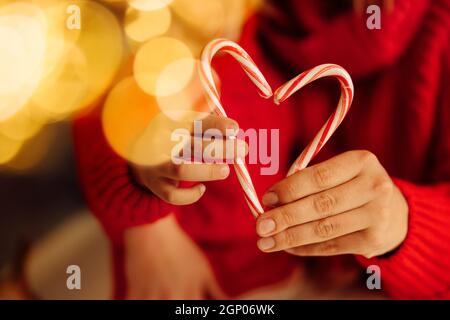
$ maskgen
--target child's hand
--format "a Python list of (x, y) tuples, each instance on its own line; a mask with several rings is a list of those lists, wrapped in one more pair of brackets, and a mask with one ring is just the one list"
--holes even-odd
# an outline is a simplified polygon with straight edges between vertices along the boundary
[(220, 299), (227, 298), (218, 285), (208, 262), (198, 247), (185, 233), (178, 225), (173, 216), (169, 216), (152, 224), (129, 229), (125, 234), (125, 263), (127, 283), (127, 299), (203, 299), (207, 298)]
[(296, 173), (275, 184), (263, 197), (263, 204), (277, 207), (261, 215), (257, 221), (257, 233), (262, 237), (258, 242), (258, 246), (262, 251), (269, 252), (284, 250), (290, 253), (301, 256), (323, 256), (345, 254), (357, 254), (369, 257), (381, 255), (392, 250), (401, 244), (407, 233), (408, 207), (406, 201), (375, 156), (367, 151), (350, 151)]
[[(195, 140), (202, 145), (202, 155), (205, 148), (220, 150), (222, 157), (218, 156), (214, 159), (218, 163), (205, 163), (204, 160), (202, 162), (177, 164), (174, 161), (170, 160), (158, 165), (147, 167), (132, 166), (135, 176), (139, 183), (150, 190), (160, 198), (169, 203), (176, 205), (184, 205), (191, 204), (199, 200), (205, 192), (205, 185), (200, 183), (190, 188), (178, 188), (179, 181), (200, 182), (222, 180), (228, 177), (230, 170), (227, 160), (235, 159), (237, 156), (244, 157), (247, 151), (246, 143), (242, 140), (236, 139), (225, 139), (232, 131), (235, 135), (239, 128), (237, 122), (231, 119), (215, 115), (211, 115), (202, 120), (202, 133), (204, 133), (209, 129), (217, 129), (221, 134), (224, 139), (214, 139), (212, 142), (209, 138), (190, 136), (191, 148), (193, 155)], [(160, 139), (169, 139), (165, 136)]]

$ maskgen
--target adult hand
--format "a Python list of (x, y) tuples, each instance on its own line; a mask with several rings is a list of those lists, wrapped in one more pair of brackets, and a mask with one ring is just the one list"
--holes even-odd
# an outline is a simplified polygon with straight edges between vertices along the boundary
[(374, 155), (367, 151), (350, 151), (337, 156), (322, 163), (309, 167), (290, 176), (272, 186), (263, 198), (263, 203), (274, 208), (260, 216), (257, 220), (258, 246), (263, 252), (271, 252), (283, 250), (295, 255), (304, 256), (323, 256), (345, 254), (358, 254), (368, 258), (384, 254), (398, 247), (407, 235), (408, 206), (400, 190), (396, 187), (383, 167)]
[[(242, 140), (236, 138), (230, 139), (230, 132), (237, 133), (239, 129), (237, 122), (231, 119), (215, 115), (211, 115), (201, 120), (202, 128), (201, 136), (195, 136), (192, 130), (192, 136), (188, 140), (192, 154), (196, 144), (202, 146), (201, 150), (204, 154), (206, 149), (216, 151), (213, 159), (203, 159), (199, 162), (187, 162), (177, 163), (172, 157), (166, 156), (170, 159), (154, 166), (139, 166), (130, 164), (137, 180), (141, 185), (163, 200), (171, 204), (178, 205), (186, 205), (194, 203), (200, 199), (205, 192), (206, 187), (202, 182), (222, 180), (228, 177), (230, 170), (229, 163), (233, 163), (237, 157), (244, 157), (248, 150), (246, 143)], [(163, 133), (159, 132), (158, 140), (167, 140), (167, 145), (174, 144), (170, 140), (171, 132)], [(198, 184), (188, 188), (179, 188), (179, 181), (198, 182)], [(213, 139), (205, 134), (213, 129), (222, 139)]]

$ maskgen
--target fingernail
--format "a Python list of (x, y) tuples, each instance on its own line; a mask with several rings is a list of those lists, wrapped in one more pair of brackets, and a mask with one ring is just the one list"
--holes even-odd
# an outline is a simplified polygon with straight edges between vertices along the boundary
[(275, 230), (276, 225), (274, 220), (270, 218), (268, 219), (263, 219), (258, 222), (257, 230), (259, 235), (265, 235)]
[(262, 199), (263, 204), (267, 206), (273, 206), (277, 204), (279, 200), (279, 199), (276, 193), (271, 191), (272, 192), (268, 192), (265, 194), (264, 195)]
[(220, 175), (223, 177), (227, 177), (229, 175), (230, 171), (230, 169), (228, 165), (220, 169)]
[(275, 246), (275, 242), (273, 238), (271, 237), (267, 238), (263, 238), (259, 240), (258, 240), (257, 246), (262, 250), (267, 250), (272, 248)]
[(201, 184), (199, 188), (200, 188), (200, 193), (203, 194), (205, 192), (206, 188), (207, 187), (203, 184)]

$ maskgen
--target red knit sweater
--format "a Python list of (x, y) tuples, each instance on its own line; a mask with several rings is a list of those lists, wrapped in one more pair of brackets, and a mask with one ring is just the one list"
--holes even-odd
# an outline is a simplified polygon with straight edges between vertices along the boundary
[[(279, 19), (260, 15), (252, 18), (244, 29), (241, 45), (249, 52), (274, 88), (296, 74), (315, 65), (328, 62), (340, 64), (347, 69), (354, 79), (356, 96), (348, 117), (317, 158), (316, 163), (347, 150), (366, 149), (375, 153), (403, 193), (409, 205), (409, 228), (407, 237), (400, 247), (389, 255), (368, 260), (360, 257), (356, 259), (362, 265), (377, 264), (381, 267), (384, 290), (393, 298), (450, 298), (450, 41), (450, 4), (448, 0), (397, 0), (394, 12), (382, 16), (382, 29), (371, 31), (366, 28), (364, 19), (343, 8), (333, 15), (317, 1), (291, 1), (278, 3)], [(166, 204), (136, 184), (130, 174), (127, 162), (115, 154), (108, 145), (103, 134), (98, 114), (94, 113), (75, 121), (74, 132), (80, 180), (90, 207), (112, 238), (118, 297), (122, 297), (126, 289), (123, 271), (123, 230), (133, 226), (150, 223), (171, 212), (175, 213), (180, 224), (203, 250), (209, 259), (220, 283), (228, 293), (235, 294), (283, 279), (296, 264), (302, 263), (302, 259), (283, 253), (263, 254), (256, 247), (255, 225), (234, 173), (226, 181), (207, 183), (207, 192), (198, 203), (188, 206), (177, 207)], [(228, 114), (239, 122), (242, 128), (280, 128), (280, 173), (273, 176), (259, 176), (259, 165), (250, 165), (249, 169), (259, 195), (284, 176), (291, 162), (315, 133), (335, 105), (339, 96), (338, 85), (332, 81), (322, 80), (311, 85), (279, 107), (261, 99), (250, 82), (232, 59), (223, 57), (216, 65), (222, 81), (223, 102)], [(330, 273), (336, 272), (330, 258), (319, 260)]]

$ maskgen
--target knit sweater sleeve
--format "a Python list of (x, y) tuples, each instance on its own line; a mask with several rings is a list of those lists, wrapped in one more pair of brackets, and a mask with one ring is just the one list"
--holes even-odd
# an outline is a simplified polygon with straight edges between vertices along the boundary
[(123, 230), (131, 227), (153, 222), (173, 211), (173, 207), (164, 202), (147, 190), (137, 184), (132, 175), (127, 161), (115, 153), (109, 145), (103, 133), (99, 112), (95, 111), (90, 114), (74, 121), (73, 128), (74, 144), (76, 156), (79, 181), (87, 202), (92, 212), (100, 221), (109, 235), (113, 237), (120, 235)]
[(436, 116), (436, 130), (430, 154), (430, 170), (425, 174), (429, 182), (425, 185), (420, 185), (397, 179), (393, 179), (406, 198), (409, 208), (408, 233), (406, 239), (396, 251), (386, 256), (371, 259), (357, 258), (365, 266), (373, 264), (380, 266), (383, 286), (385, 291), (393, 298), (450, 299), (450, 160), (450, 80), (448, 76), (450, 69), (450, 45), (446, 51), (443, 68), (441, 95), (439, 103), (439, 112)]
[(370, 265), (376, 265), (380, 266), (383, 290), (393, 298), (402, 299), (418, 298), (423, 299), (450, 299), (450, 293), (450, 242), (450, 182), (431, 186), (419, 186), (394, 178), (396, 184), (400, 189), (408, 202), (409, 210), (408, 234), (401, 246), (393, 253), (384, 257), (378, 257), (367, 259), (358, 256), (358, 260), (366, 267)]

